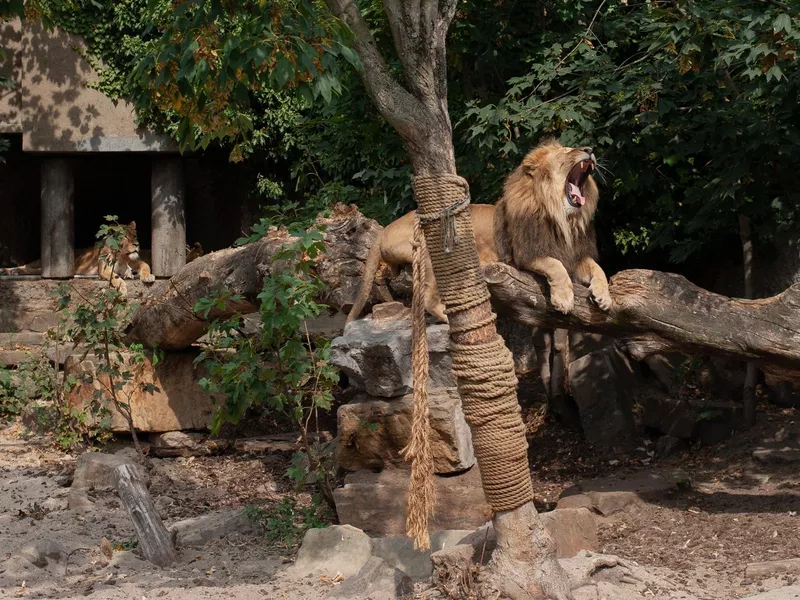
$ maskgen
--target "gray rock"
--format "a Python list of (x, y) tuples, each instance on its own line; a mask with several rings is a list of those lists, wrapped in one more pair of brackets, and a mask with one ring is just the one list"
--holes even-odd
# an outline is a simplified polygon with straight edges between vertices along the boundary
[(557, 509), (586, 507), (604, 516), (609, 516), (636, 506), (670, 496), (677, 491), (678, 485), (674, 477), (656, 472), (641, 472), (625, 478), (604, 478), (584, 481), (564, 490), (557, 505)]
[[(71, 489), (86, 491), (95, 489), (114, 488), (114, 483), (112, 475), (115, 468), (124, 464), (130, 464), (144, 482), (149, 486), (149, 479), (141, 466), (133, 462), (126, 455), (112, 455), (95, 452), (87, 452), (78, 457)], [(69, 506), (72, 507), (72, 501)]]
[(798, 600), (800, 597), (800, 585), (793, 585), (762, 593), (742, 599), (743, 600)]
[[(333, 491), (339, 523), (349, 524), (371, 534), (393, 536), (403, 536), (406, 532), (407, 497), (410, 473), (406, 470), (386, 469), (380, 473), (364, 470), (345, 476), (344, 486)], [(491, 513), (482, 488), (479, 470), (477, 465), (466, 472), (458, 475), (434, 478), (437, 496), (434, 518), (429, 523), (430, 531), (472, 529), (480, 527), (490, 520)]]
[(595, 519), (590, 510), (586, 508), (562, 508), (540, 514), (544, 526), (551, 534), (556, 544), (558, 558), (567, 558), (575, 556), (581, 550), (595, 551), (599, 549), (599, 543)]
[(251, 533), (257, 530), (257, 526), (247, 517), (243, 510), (237, 510), (223, 509), (192, 518), (180, 521), (172, 525), (169, 529), (174, 534), (177, 547), (200, 547), (212, 540), (221, 538), (234, 533)]
[(800, 462), (800, 449), (793, 447), (783, 447), (781, 448), (760, 448), (753, 451), (752, 455), (753, 459), (763, 463), (772, 464), (783, 464)]
[(27, 560), (36, 567), (41, 568), (54, 567), (61, 566), (65, 568), (68, 552), (62, 545), (54, 541), (45, 539), (25, 546), (16, 553)]
[(622, 446), (631, 445), (635, 438), (635, 427), (632, 410), (636, 380), (632, 364), (617, 347), (612, 345), (592, 352), (572, 362), (569, 366), (570, 391), (578, 407), (582, 427), (586, 438), (590, 443), (611, 446)]
[[(345, 373), (353, 386), (366, 391), (371, 396), (390, 398), (408, 394), (412, 391), (411, 358), (411, 330), (409, 321), (377, 321), (370, 319), (360, 319), (347, 324), (343, 335), (333, 340), (331, 351), (331, 362)], [(452, 363), (448, 352), (449, 344), (449, 327), (445, 324), (434, 324), (427, 327), (430, 363), (430, 387), (437, 388), (456, 387), (456, 382), (452, 372)]]
[(656, 444), (656, 449), (657, 455), (661, 458), (667, 458), (683, 452), (687, 450), (688, 446), (686, 442), (680, 438), (668, 435), (664, 435), (659, 438)]
[[(413, 393), (397, 399), (388, 400), (361, 395), (351, 402), (340, 407), (337, 413), (337, 428), (339, 440), (339, 466), (348, 471), (357, 471), (363, 469), (382, 469), (388, 465), (404, 465), (405, 461), (400, 452), (410, 441), (413, 413)], [(475, 464), (471, 433), (462, 411), (460, 398), (456, 389), (429, 389), (429, 398), (432, 452), (434, 457), (434, 469), (436, 473), (445, 474), (465, 471)]]
[(379, 598), (383, 600), (398, 600), (410, 597), (413, 592), (413, 585), (411, 579), (400, 571), (389, 566), (382, 560), (376, 557), (371, 557), (358, 572), (355, 576), (348, 579), (331, 594), (329, 598), (343, 599)]
[[(431, 576), (432, 571), (431, 554), (462, 543), (469, 543), (474, 537), (477, 543), (482, 543), (487, 537), (486, 526), (477, 532), (470, 530), (447, 530), (430, 533), (431, 549), (426, 551), (414, 549), (414, 540), (407, 537), (398, 537), (376, 538), (372, 539), (372, 555), (384, 560), (391, 567), (399, 570), (413, 579), (425, 579)], [(489, 526), (490, 531), (489, 535), (491, 544), (490, 550), (494, 543), (494, 533)]]
[(51, 497), (46, 500), (41, 504), (42, 508), (50, 512), (55, 512), (67, 509), (68, 507), (68, 499), (64, 497)]
[(297, 557), (293, 570), (300, 577), (313, 574), (326, 575), (333, 578), (338, 573), (345, 577), (355, 575), (369, 560), (372, 550), (372, 541), (363, 531), (349, 525), (339, 525), (326, 528), (317, 528), (308, 530), (298, 551)]

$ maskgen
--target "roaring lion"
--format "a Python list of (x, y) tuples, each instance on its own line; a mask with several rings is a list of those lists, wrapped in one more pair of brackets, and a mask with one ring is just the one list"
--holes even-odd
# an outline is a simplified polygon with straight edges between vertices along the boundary
[[(359, 316), (369, 296), (378, 266), (382, 260), (389, 265), (393, 275), (397, 275), (402, 267), (412, 262), (412, 248), (411, 244), (414, 220), (414, 210), (386, 226), (371, 247), (366, 262), (362, 282), (346, 321), (350, 322)], [(494, 205), (473, 204), (469, 206), (480, 264), (487, 264), (498, 261), (498, 254), (495, 245), (493, 221)], [(447, 322), (444, 307), (439, 297), (429, 258), (426, 256), (427, 288), (425, 300), (425, 307), (427, 311), (442, 321)]]
[(597, 262), (598, 256), (593, 220), (598, 204), (599, 193), (591, 174), (596, 169), (596, 161), (591, 148), (565, 148), (557, 140), (547, 139), (532, 150), (506, 180), (502, 197), (496, 205), (494, 219), (495, 241), (500, 260), (519, 269), (540, 274), (546, 277), (549, 285), (551, 302), (558, 311), (566, 314), (572, 309), (574, 301), (572, 278), (589, 287), (592, 299), (604, 311), (610, 310), (612, 303), (606, 276)]
[[(126, 286), (122, 280), (126, 278), (131, 279), (135, 273), (141, 281), (148, 283), (156, 281), (150, 267), (150, 250), (140, 250), (136, 228), (136, 223), (132, 221), (128, 224), (118, 249), (111, 248), (106, 239), (101, 248), (97, 247), (75, 250), (75, 274), (82, 276), (98, 276), (102, 279), (109, 281), (123, 293), (126, 293)], [(41, 275), (41, 260), (37, 260), (23, 266), (0, 269), (0, 274), (13, 275)], [(200, 244), (196, 242), (191, 249), (187, 248), (187, 263), (203, 255), (203, 250)]]

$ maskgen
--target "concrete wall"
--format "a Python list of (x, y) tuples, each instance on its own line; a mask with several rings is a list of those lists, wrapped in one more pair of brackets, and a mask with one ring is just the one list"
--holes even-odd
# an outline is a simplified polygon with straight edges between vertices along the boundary
[(173, 152), (178, 150), (168, 137), (155, 134), (145, 129), (136, 127), (133, 108), (129, 103), (121, 102), (116, 105), (100, 92), (86, 86), (99, 78), (91, 66), (78, 52), (86, 46), (81, 38), (58, 30), (46, 31), (39, 23), (31, 22), (20, 23), (19, 20), (0, 24), (0, 38), (8, 56), (0, 71), (18, 82), (18, 87), (13, 90), (0, 90), (0, 133), (23, 133), (23, 150), (27, 152), (115, 152), (124, 151)]

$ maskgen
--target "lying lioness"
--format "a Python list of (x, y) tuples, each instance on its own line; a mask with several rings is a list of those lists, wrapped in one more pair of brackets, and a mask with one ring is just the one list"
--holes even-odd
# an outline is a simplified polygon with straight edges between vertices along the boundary
[[(348, 323), (359, 316), (369, 296), (379, 263), (383, 261), (389, 265), (393, 275), (398, 275), (402, 267), (412, 262), (412, 239), (415, 213), (412, 211), (386, 226), (382, 231), (370, 250), (365, 264), (362, 282), (355, 300), (347, 318)], [(498, 263), (498, 255), (495, 245), (493, 219), (494, 205), (473, 204), (469, 206), (480, 264)], [(444, 306), (440, 300), (429, 258), (426, 257), (427, 289), (425, 299), (425, 307), (427, 311), (442, 321), (447, 323), (447, 318), (444, 312)]]

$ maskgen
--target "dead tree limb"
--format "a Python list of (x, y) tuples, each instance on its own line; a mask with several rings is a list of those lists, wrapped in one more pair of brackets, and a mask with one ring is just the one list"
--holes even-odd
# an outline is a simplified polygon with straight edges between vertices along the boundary
[(125, 507), (132, 521), (140, 547), (146, 559), (158, 566), (164, 567), (174, 564), (177, 560), (177, 554), (173, 545), (171, 537), (161, 520), (148, 490), (131, 465), (123, 464), (114, 469), (113, 477), (120, 500)]
[[(156, 346), (164, 350), (173, 351), (188, 347), (206, 333), (212, 319), (230, 317), (236, 313), (245, 314), (257, 312), (257, 295), (261, 291), (265, 277), (275, 268), (283, 268), (280, 264), (273, 264), (273, 258), (284, 245), (294, 239), (285, 230), (273, 229), (263, 239), (251, 244), (210, 253), (187, 264), (172, 279), (156, 284), (135, 313), (128, 331), (128, 342), (140, 342), (150, 349)], [(381, 228), (377, 222), (362, 215), (355, 207), (340, 204), (334, 207), (329, 217), (319, 217), (316, 224), (322, 227), (327, 251), (317, 259), (316, 271), (326, 288), (325, 297), (318, 299), (336, 310), (351, 305), (358, 289), (364, 261), (371, 245)], [(207, 320), (192, 309), (196, 302), (218, 291), (227, 291), (242, 297), (242, 302), (228, 303), (224, 309), (211, 311)]]
[(615, 305), (608, 314), (591, 305), (587, 288), (575, 285), (575, 307), (569, 315), (563, 315), (552, 309), (546, 284), (543, 280), (503, 264), (492, 264), (484, 266), (484, 275), (492, 295), (495, 309), (526, 325), (576, 329), (607, 334), (625, 340), (633, 356), (639, 360), (651, 354), (670, 351), (724, 356), (741, 360), (752, 360), (768, 367), (800, 372), (800, 285), (796, 285), (772, 298), (752, 300), (730, 298), (706, 291), (679, 275), (647, 270), (629, 270), (618, 273), (611, 280), (611, 292)]

